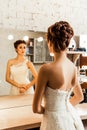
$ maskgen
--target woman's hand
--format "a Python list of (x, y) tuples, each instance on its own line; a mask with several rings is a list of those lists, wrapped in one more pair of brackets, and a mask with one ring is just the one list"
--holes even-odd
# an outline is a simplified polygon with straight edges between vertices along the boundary
[(29, 88), (29, 84), (27, 84), (25, 88), (26, 90), (26, 92)]
[(20, 88), (19, 92), (20, 90), (20, 93), (23, 93), (27, 90), (24, 88)]
[(21, 84), (19, 87), (19, 89), (20, 93), (24, 93), (26, 90), (26, 84)]
[(21, 84), (19, 88), (20, 89), (20, 93), (24, 93), (25, 92), (30, 88), (29, 84)]

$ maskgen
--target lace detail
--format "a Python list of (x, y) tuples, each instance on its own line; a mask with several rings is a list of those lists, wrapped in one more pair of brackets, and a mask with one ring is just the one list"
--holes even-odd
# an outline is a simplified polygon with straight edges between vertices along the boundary
[(45, 112), (43, 116), (43, 120), (42, 121), (40, 130), (84, 130), (84, 128), (80, 118), (77, 114), (75, 110), (71, 104), (69, 103), (69, 99), (71, 92), (71, 90), (67, 91), (57, 89), (55, 90), (48, 87), (47, 86), (45, 93), (44, 99), (45, 105)]

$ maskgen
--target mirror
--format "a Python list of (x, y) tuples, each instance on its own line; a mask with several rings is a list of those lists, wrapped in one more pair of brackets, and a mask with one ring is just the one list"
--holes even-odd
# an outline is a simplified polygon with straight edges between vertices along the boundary
[[(11, 85), (5, 81), (6, 68), (8, 59), (14, 58), (16, 55), (16, 54), (13, 44), (16, 40), (23, 39), (24, 36), (29, 36), (29, 38), (36, 38), (41, 37), (45, 38), (45, 33), (43, 32), (27, 31), (20, 30), (8, 29), (0, 28), (0, 96), (7, 95), (9, 95), (9, 93)], [(39, 67), (40, 67), (41, 63), (38, 64), (39, 63), (34, 64), (37, 71)], [(13, 39), (10, 39), (9, 41), (8, 36), (9, 35), (13, 35)], [(29, 74), (29, 78), (31, 79), (31, 74)], [(10, 38), (12, 38), (11, 36)]]

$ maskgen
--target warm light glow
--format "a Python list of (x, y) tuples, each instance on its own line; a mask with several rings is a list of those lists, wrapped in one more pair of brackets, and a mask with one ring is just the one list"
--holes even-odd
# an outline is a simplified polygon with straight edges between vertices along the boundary
[(29, 37), (28, 36), (24, 36), (23, 39), (24, 41), (28, 41), (29, 39)]
[(38, 42), (42, 42), (43, 41), (43, 37), (39, 37), (37, 38)]
[(8, 40), (13, 40), (14, 39), (13, 35), (9, 34), (11, 35), (8, 35)]

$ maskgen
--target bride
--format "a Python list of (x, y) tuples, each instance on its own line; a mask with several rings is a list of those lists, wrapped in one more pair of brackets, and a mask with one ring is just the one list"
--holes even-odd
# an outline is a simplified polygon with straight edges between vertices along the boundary
[[(6, 71), (6, 81), (11, 84), (11, 86), (10, 95), (14, 95), (29, 94), (33, 94), (34, 92), (33, 86), (35, 83), (37, 75), (37, 73), (32, 62), (27, 60), (26, 55), (25, 57), (26, 50), (26, 46), (27, 46), (25, 41), (23, 40), (16, 40), (18, 41), (14, 42), (14, 46), (16, 53), (17, 51), (17, 56), (14, 58), (8, 60)], [(33, 76), (34, 77), (32, 81), (29, 81), (29, 71), (31, 71)]]
[[(50, 53), (54, 53), (54, 62), (46, 64), (45, 64), (40, 68), (38, 76), (37, 81), (33, 102), (33, 112), (36, 113), (43, 114), (43, 117), (41, 125), (40, 130), (84, 130), (84, 128), (82, 122), (75, 109), (74, 106), (79, 103), (83, 100), (83, 95), (82, 90), (78, 81), (77, 76), (77, 70), (74, 64), (67, 58), (66, 51), (70, 43), (70, 41), (74, 34), (73, 30), (69, 23), (65, 21), (59, 21), (61, 22), (57, 22), (49, 27), (48, 29), (47, 36), (48, 46)], [(70, 96), (72, 91), (73, 91), (74, 95), (72, 97)], [(42, 104), (42, 100), (44, 96), (44, 105)]]

